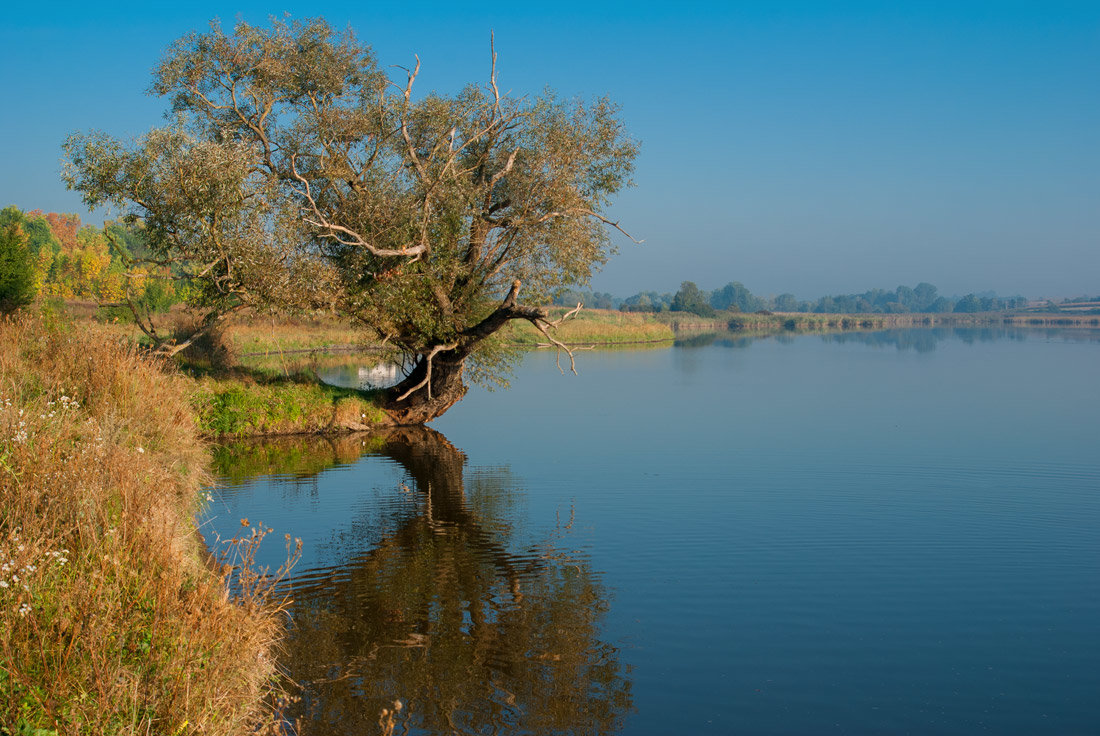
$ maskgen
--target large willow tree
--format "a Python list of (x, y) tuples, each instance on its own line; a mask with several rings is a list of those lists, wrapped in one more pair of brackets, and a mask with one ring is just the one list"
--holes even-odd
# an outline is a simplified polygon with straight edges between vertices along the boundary
[(421, 423), (439, 415), (464, 395), (463, 368), (510, 319), (528, 320), (544, 331), (552, 326), (541, 304), (556, 287), (585, 282), (613, 251), (605, 209), (612, 195), (628, 184), (637, 148), (608, 100), (562, 100), (549, 93), (519, 99), (499, 92), (494, 51), (488, 84), (468, 86), (455, 95), (413, 93), (420, 63), (392, 78), (350, 31), (337, 32), (321, 19), (258, 26), (239, 23), (229, 35), (215, 22), (208, 33), (188, 35), (174, 43), (154, 72), (153, 92), (171, 99), (176, 123), (127, 145), (102, 134), (75, 135), (67, 143), (67, 180), (92, 206), (111, 204), (144, 221), (152, 250), (199, 285), (208, 324), (249, 306), (325, 307), (337, 310), (404, 354), (410, 367), (406, 379), (387, 393), (386, 408), (401, 423)]

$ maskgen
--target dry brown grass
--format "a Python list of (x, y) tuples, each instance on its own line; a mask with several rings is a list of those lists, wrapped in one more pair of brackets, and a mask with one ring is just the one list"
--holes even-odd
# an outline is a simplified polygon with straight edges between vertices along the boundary
[(48, 330), (39, 322), (0, 323), (0, 732), (48, 734), (249, 734), (263, 718), (275, 671), (270, 651), (278, 630), (274, 608), (254, 595), (231, 601), (223, 578), (203, 562), (192, 519), (205, 477), (206, 449), (198, 439), (186, 382), (90, 327)]
[[(668, 325), (653, 319), (652, 315), (637, 313), (627, 313), (611, 310), (584, 309), (575, 316), (563, 322), (551, 332), (554, 338), (569, 345), (583, 345), (606, 346), (646, 343), (672, 342), (675, 338), (674, 330)], [(504, 338), (509, 342), (531, 346), (548, 343), (546, 337), (526, 321), (514, 321), (505, 328)], [(551, 319), (558, 320), (567, 310), (554, 307), (551, 311)]]
[(274, 356), (282, 353), (291, 354), (299, 351), (321, 349), (333, 346), (356, 346), (364, 340), (364, 331), (329, 315), (272, 316), (256, 314), (246, 315), (233, 321), (225, 330), (224, 338), (239, 355), (265, 354)]

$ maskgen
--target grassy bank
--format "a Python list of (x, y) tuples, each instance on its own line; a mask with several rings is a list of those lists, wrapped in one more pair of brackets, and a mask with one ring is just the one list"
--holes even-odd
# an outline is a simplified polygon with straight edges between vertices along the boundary
[[(1057, 319), (1068, 319), (1063, 315), (1023, 315), (1011, 318), (1003, 313), (949, 314), (826, 314), (802, 313), (721, 313), (711, 318), (685, 312), (629, 313), (607, 310), (584, 310), (575, 317), (561, 324), (552, 334), (566, 344), (607, 346), (653, 342), (671, 341), (683, 336), (701, 333), (730, 331), (763, 334), (792, 331), (856, 330), (942, 326), (970, 326), (1013, 323), (1020, 324), (1068, 324)], [(509, 325), (506, 335), (511, 342), (524, 345), (546, 344), (546, 338), (526, 322), (517, 322)], [(1100, 325), (1100, 320), (1081, 317), (1075, 323), (1084, 327), (1092, 319), (1094, 325)], [(555, 309), (552, 314), (557, 317), (565, 313), (565, 309)]]
[(238, 370), (199, 377), (192, 388), (191, 399), (202, 434), (209, 437), (238, 437), (311, 433), (328, 433), (369, 430), (390, 423), (387, 416), (367, 393), (351, 389), (339, 388), (322, 383), (311, 375), (303, 373), (280, 376), (257, 371)]
[(806, 313), (724, 313), (714, 318), (704, 318), (686, 313), (667, 312), (653, 315), (653, 319), (667, 323), (677, 333), (719, 332), (728, 330), (736, 332), (769, 333), (792, 331), (860, 330), (944, 326), (974, 326), (1002, 324), (1006, 321), (1004, 313), (932, 314), (828, 314)]
[[(676, 338), (673, 327), (667, 323), (656, 319), (651, 315), (636, 313), (626, 313), (609, 310), (583, 310), (575, 316), (563, 322), (550, 333), (555, 339), (570, 345), (589, 345), (602, 346), (607, 345), (670, 342)], [(505, 328), (504, 338), (509, 342), (530, 347), (548, 343), (547, 338), (526, 321), (514, 321)], [(567, 309), (555, 308), (551, 312), (551, 319), (557, 319), (566, 313)]]
[(1051, 312), (1047, 313), (1026, 313), (1014, 314), (1005, 318), (1005, 324), (1009, 324), (1024, 327), (1068, 327), (1094, 329), (1100, 328), (1100, 316), (1095, 315), (1075, 314), (1071, 312)]
[(207, 565), (193, 523), (208, 460), (189, 402), (191, 383), (91, 329), (47, 330), (39, 323), (0, 323), (0, 734), (248, 734), (265, 718), (263, 704), (275, 673), (270, 649), (278, 630), (276, 613), (257, 593), (230, 600), (224, 579)]

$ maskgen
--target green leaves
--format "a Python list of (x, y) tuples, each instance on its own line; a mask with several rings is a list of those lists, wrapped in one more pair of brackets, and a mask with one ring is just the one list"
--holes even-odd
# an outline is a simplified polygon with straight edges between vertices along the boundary
[(0, 314), (4, 314), (15, 310), (32, 302), (38, 293), (35, 284), (35, 260), (28, 247), (27, 239), (22, 226), (22, 215), (15, 207), (9, 207), (0, 212)]

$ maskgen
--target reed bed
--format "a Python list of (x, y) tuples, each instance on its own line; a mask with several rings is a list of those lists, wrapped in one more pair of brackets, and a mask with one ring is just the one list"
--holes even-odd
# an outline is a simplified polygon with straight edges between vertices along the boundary
[[(277, 606), (266, 599), (264, 577), (254, 571), (238, 578), (252, 583), (230, 596), (224, 575), (207, 564), (192, 521), (206, 477), (207, 449), (200, 441), (189, 399), (188, 381), (89, 326), (57, 328), (28, 320), (0, 323), (0, 734), (170, 734), (174, 736), (257, 733), (273, 722), (271, 704), (277, 685), (272, 649), (280, 631)], [(246, 561), (263, 530), (246, 530), (236, 556)]]
[[(676, 338), (673, 329), (669, 324), (657, 320), (649, 315), (608, 310), (583, 310), (576, 315), (566, 320), (550, 332), (554, 338), (568, 345), (609, 345), (639, 343), (671, 342)], [(533, 346), (548, 343), (547, 338), (530, 324), (522, 321), (514, 321), (505, 328), (504, 339), (511, 343), (526, 346)], [(551, 311), (551, 319), (556, 320), (566, 313), (566, 309), (556, 308)]]
[(1068, 310), (1063, 312), (1041, 313), (1026, 313), (1014, 314), (1005, 318), (1005, 324), (1026, 327), (1064, 327), (1087, 328), (1100, 328), (1100, 315), (1094, 314), (1079, 314)]

